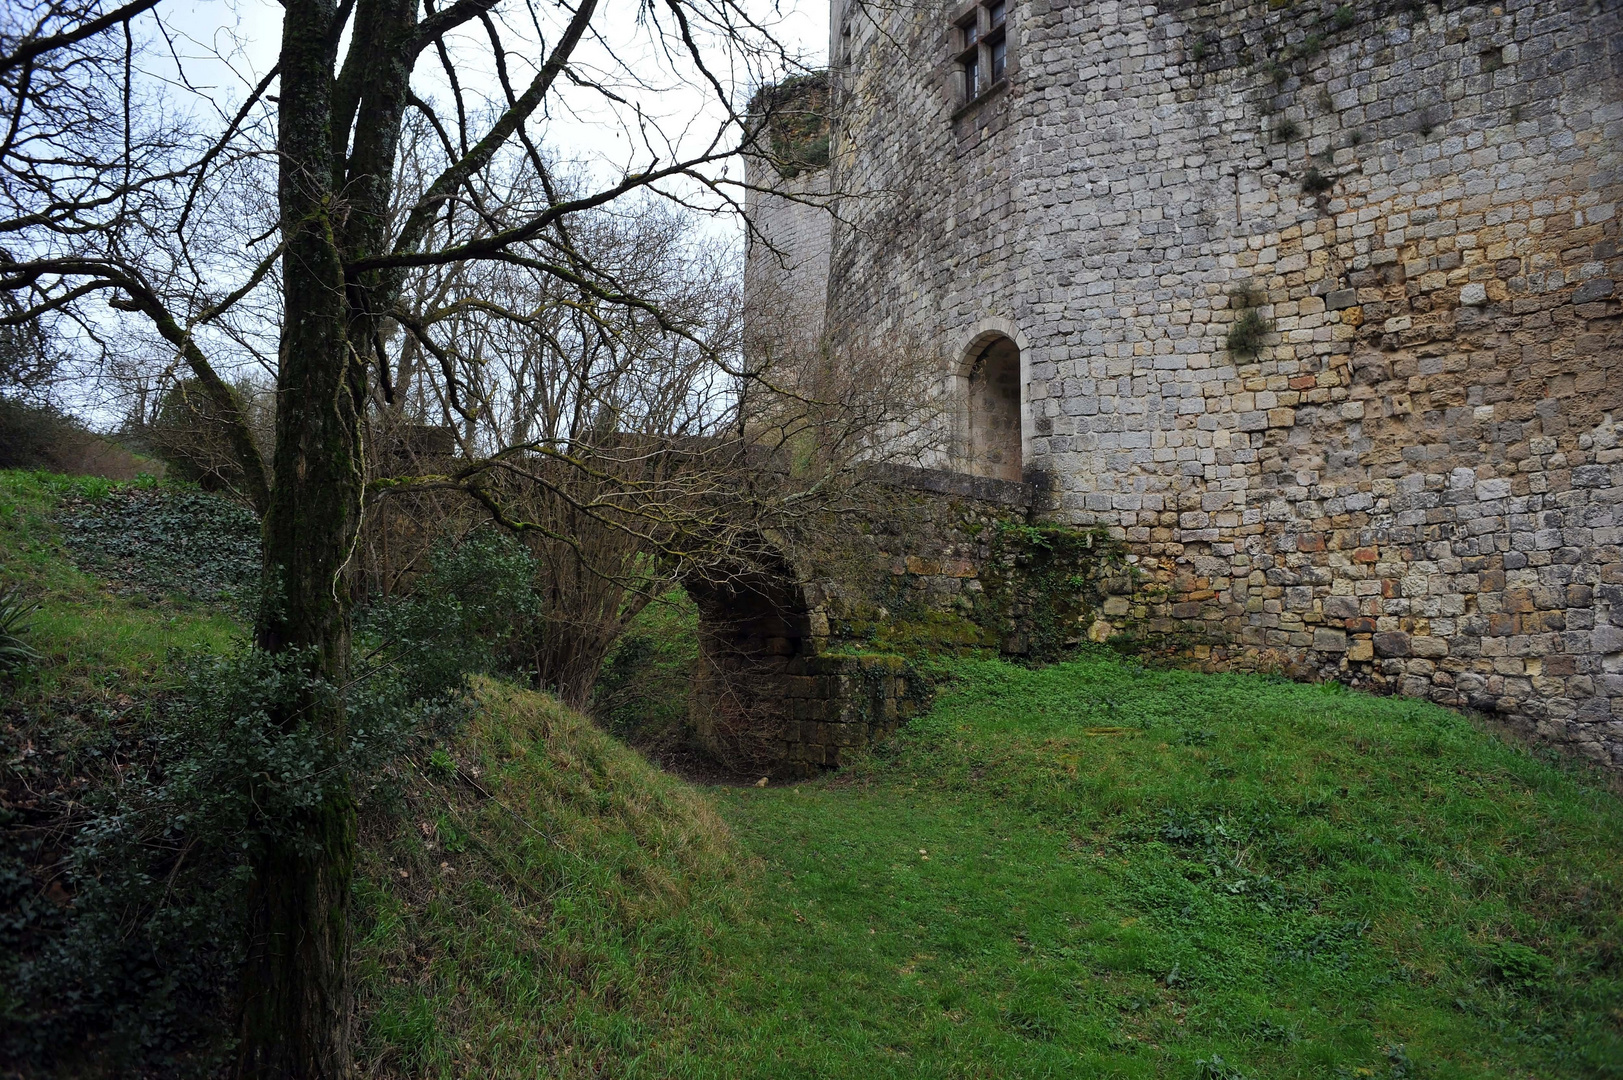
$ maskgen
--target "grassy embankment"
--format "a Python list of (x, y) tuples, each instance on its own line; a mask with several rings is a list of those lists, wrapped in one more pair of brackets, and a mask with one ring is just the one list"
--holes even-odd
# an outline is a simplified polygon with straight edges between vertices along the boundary
[[(964, 662), (936, 708), (863, 765), (799, 787), (698, 791), (652, 770), (634, 753), (544, 698), (487, 681), (465, 732), (402, 765), (395, 794), (367, 811), (358, 947), (363, 1046), (374, 1074), (446, 1076), (1527, 1077), (1623, 1076), (1623, 805), (1599, 775), (1507, 744), (1445, 709), (1263, 679), (1159, 671), (1101, 656), (1031, 671), (994, 661)], [(208, 608), (114, 597), (65, 562), (46, 517), (50, 485), (9, 476), (0, 487), (0, 573), (46, 596), (36, 636), (53, 661), (24, 694), (132, 694), (159, 669), (163, 644), (221, 647), (235, 631)]]

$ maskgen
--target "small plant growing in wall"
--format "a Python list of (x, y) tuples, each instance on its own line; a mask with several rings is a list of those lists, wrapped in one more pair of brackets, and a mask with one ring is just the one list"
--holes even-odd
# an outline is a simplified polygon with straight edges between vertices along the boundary
[(1204, 39), (1196, 39), (1190, 47), (1189, 52), (1190, 57), (1193, 61), (1198, 62), (1205, 58), (1208, 52), (1208, 45)]
[(1301, 127), (1293, 120), (1287, 119), (1280, 122), (1275, 128), (1275, 135), (1277, 140), (1283, 142), (1289, 142), (1298, 138), (1301, 134)]
[(1316, 167), (1310, 167), (1303, 176), (1301, 182), (1301, 188), (1304, 193), (1315, 197), (1324, 195), (1334, 187), (1334, 180), (1323, 173)]
[(1356, 21), (1356, 13), (1352, 5), (1342, 5), (1337, 8), (1331, 17), (1331, 21), (1335, 29), (1343, 31), (1351, 28)]
[(1266, 335), (1274, 331), (1274, 323), (1264, 317), (1255, 307), (1247, 307), (1239, 316), (1231, 326), (1226, 338), (1226, 346), (1231, 355), (1238, 357), (1254, 357), (1260, 349)]

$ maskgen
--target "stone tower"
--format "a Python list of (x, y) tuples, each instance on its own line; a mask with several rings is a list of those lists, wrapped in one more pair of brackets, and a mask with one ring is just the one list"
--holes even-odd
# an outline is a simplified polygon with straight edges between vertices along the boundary
[[(1105, 526), (1130, 543), (1142, 575), (1138, 592), (1111, 600), (1109, 619), (1209, 667), (1288, 669), (1501, 713), (1623, 765), (1623, 330), (1618, 204), (1623, 193), (1623, 5), (1613, 0), (1377, 0), (1342, 6), (1331, 0), (991, 0), (903, 5), (836, 0), (831, 16), (829, 163), (792, 181), (827, 194), (835, 212), (782, 247), (832, 349), (897, 329), (933, 345), (956, 417), (950, 468), (1041, 482), (1053, 519)], [(751, 210), (777, 222), (770, 195)]]

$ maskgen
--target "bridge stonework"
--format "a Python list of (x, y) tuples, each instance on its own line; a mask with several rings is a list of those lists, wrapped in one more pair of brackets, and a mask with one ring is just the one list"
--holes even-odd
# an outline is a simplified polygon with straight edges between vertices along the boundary
[(1623, 259), (1623, 5), (1607, 0), (1284, 2), (1277, 0), (1010, 0), (1006, 79), (967, 102), (957, 62), (968, 2), (875, 7), (836, 0), (831, 20), (832, 153), (825, 184), (835, 203), (825, 300), (830, 347), (896, 334), (940, 348), (945, 392), (962, 396), (966, 355), (992, 326), (1019, 346), (1022, 466), (1049, 490), (1034, 518), (1106, 530), (1129, 548), (1137, 585), (1101, 601), (1097, 631), (1148, 637), (1176, 658), (1216, 668), (1281, 669), (1498, 713), (1615, 766), (1623, 765)]
[(1019, 657), (1052, 658), (1106, 626), (1098, 614), (1110, 591), (1125, 587), (1123, 548), (1099, 534), (1031, 524), (1035, 493), (1030, 485), (936, 470), (892, 467), (877, 471), (861, 502), (808, 524), (801, 535), (776, 537), (782, 564), (711, 589), (697, 582), (688, 586), (700, 610), (700, 660), (692, 715), (699, 738), (722, 762), (791, 777), (842, 764), (927, 706), (933, 690), (910, 661), (922, 651), (986, 650)]

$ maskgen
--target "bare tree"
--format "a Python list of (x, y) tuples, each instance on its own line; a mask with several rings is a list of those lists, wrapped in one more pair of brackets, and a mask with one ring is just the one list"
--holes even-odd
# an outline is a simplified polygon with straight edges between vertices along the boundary
[[(784, 58), (735, 0), (657, 0), (637, 8), (642, 53), (622, 64), (608, 49), (608, 13), (594, 0), (547, 6), (525, 0), (465, 0), (420, 6), (413, 0), (285, 0), (279, 61), (232, 111), (174, 108), (144, 64), (174, 61), (171, 85), (185, 85), (184, 62), (157, 0), (18, 0), (0, 13), (0, 170), (1, 291), (15, 299), (0, 327), (64, 322), (86, 342), (105, 342), (131, 324), (164, 340), (211, 399), (240, 466), (244, 493), (264, 516), (265, 588), (254, 636), (259, 649), (302, 657), (315, 686), (343, 686), (350, 670), (349, 574), (366, 488), (365, 420), (372, 401), (396, 397), (391, 319), (406, 327), (454, 410), (468, 409), (463, 389), (427, 324), (414, 325), (403, 301), (423, 273), (478, 261), (524, 269), (566, 282), (606, 307), (638, 312), (663, 334), (691, 339), (690, 330), (575, 246), (570, 227), (581, 215), (644, 191), (729, 209), (734, 199), (713, 168), (751, 137), (732, 108), (728, 74)], [(348, 908), (356, 839), (354, 796), (341, 782), (254, 850), (239, 1073), (246, 1076), (341, 1076), (349, 1074)], [(538, 118), (567, 114), (564, 87), (617, 116), (629, 149), (613, 174), (565, 193), (535, 143)], [(274, 370), (277, 392), (274, 446), (267, 461), (255, 445), (224, 368), (246, 356)], [(662, 81), (709, 93), (718, 120), (709, 132), (662, 130), (633, 99)], [(311, 725), (336, 747), (347, 737), (341, 696), (316, 690), (277, 707), (274, 726)], [(493, 205), (479, 177), (506, 159), (532, 168), (541, 197)], [(444, 158), (437, 170), (401, 168), (401, 130), (412, 112), (436, 134)]]
[[(395, 375), (394, 403), (380, 411), (373, 438), (387, 439), (390, 422), (404, 435), (436, 422), (456, 451), (436, 471), (417, 468), (411, 481), (381, 486), (365, 541), (379, 552), (391, 544), (389, 509), (446, 489), (467, 492), (521, 534), (536, 559), (541, 616), (521, 634), (523, 664), (538, 682), (573, 704), (584, 704), (608, 648), (639, 609), (670, 584), (679, 567), (672, 546), (702, 530), (718, 543), (719, 508), (701, 496), (737, 479), (717, 474), (721, 461), (737, 459), (737, 377), (727, 371), (738, 351), (737, 263), (725, 246), (699, 236), (688, 218), (657, 202), (637, 200), (624, 207), (584, 215), (570, 228), (573, 249), (599, 266), (612, 267), (623, 286), (657, 309), (606, 303), (591, 289), (525, 265), (467, 264), (420, 280), (421, 291), (403, 299), (399, 323), (408, 328)], [(507, 178), (492, 202), (513, 202), (531, 181), (524, 172)], [(431, 365), (452, 377), (425, 380), (420, 373)], [(681, 324), (685, 332), (672, 335), (662, 324)], [(427, 553), (427, 530), (415, 555)]]

